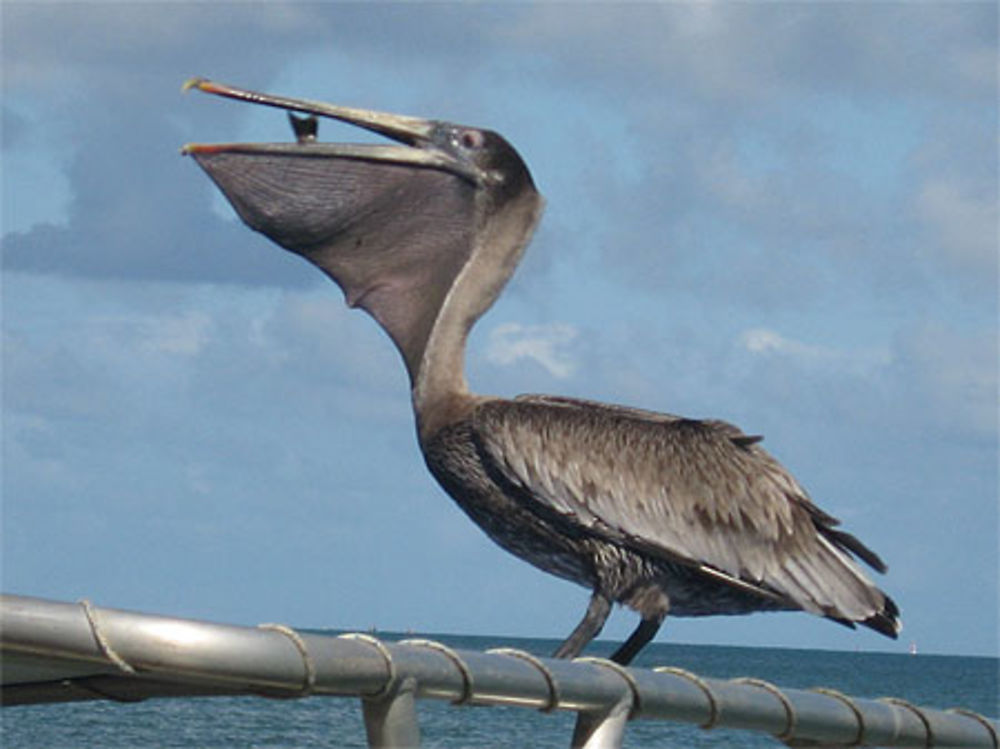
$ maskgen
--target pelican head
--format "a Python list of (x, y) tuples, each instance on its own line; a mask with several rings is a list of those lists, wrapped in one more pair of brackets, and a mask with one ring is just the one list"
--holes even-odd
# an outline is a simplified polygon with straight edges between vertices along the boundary
[[(204, 169), (249, 226), (319, 267), (343, 288), (348, 305), (366, 309), (388, 333), (403, 356), (414, 388), (418, 387), (432, 333), (451, 305), (449, 337), (458, 337), (453, 346), (439, 340), (436, 352), (455, 350), (459, 358), (469, 328), (493, 302), (515, 268), (539, 218), (543, 202), (519, 153), (497, 132), (448, 122), (258, 93), (202, 79), (192, 79), (185, 88), (289, 111), (296, 140), (285, 143), (188, 144), (182, 149)], [(318, 118), (331, 118), (372, 131), (396, 142), (392, 144), (325, 143), (317, 139)]]

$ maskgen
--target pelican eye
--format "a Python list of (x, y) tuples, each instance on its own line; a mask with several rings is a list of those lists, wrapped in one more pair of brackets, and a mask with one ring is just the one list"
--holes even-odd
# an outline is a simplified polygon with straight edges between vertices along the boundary
[(473, 129), (461, 130), (457, 135), (457, 141), (463, 148), (472, 150), (482, 148), (485, 144), (485, 137), (481, 131)]

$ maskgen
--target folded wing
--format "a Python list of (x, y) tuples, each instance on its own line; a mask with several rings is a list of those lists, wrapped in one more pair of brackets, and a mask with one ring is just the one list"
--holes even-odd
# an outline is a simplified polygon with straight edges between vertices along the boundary
[(716, 578), (808, 611), (848, 623), (858, 621), (895, 637), (895, 605), (864, 575), (850, 554), (855, 554), (882, 572), (885, 568), (877, 556), (850, 535), (835, 529), (837, 521), (817, 508), (794, 478), (758, 444), (760, 438), (743, 434), (739, 429), (722, 421), (701, 421), (579, 400), (524, 395), (517, 400), (486, 403), (475, 413), (476, 437), (491, 468), (520, 489), (536, 512), (554, 515), (584, 531), (654, 556), (696, 567)]

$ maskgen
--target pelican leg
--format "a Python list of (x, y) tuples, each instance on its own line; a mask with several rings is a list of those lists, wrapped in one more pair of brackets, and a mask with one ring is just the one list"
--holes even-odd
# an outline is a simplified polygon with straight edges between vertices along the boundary
[(635, 630), (625, 642), (610, 656), (610, 660), (622, 665), (628, 665), (639, 652), (656, 634), (660, 628), (666, 614), (661, 614), (643, 618)]
[(559, 647), (552, 656), (556, 658), (572, 658), (578, 656), (585, 646), (600, 632), (606, 621), (610, 612), (611, 606), (609, 599), (599, 592), (595, 591), (592, 596), (587, 609), (583, 618), (566, 640)]

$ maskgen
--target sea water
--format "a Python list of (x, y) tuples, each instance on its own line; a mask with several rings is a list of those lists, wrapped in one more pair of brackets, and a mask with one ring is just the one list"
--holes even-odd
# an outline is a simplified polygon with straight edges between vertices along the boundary
[[(115, 749), (157, 747), (184, 749), (314, 747), (367, 747), (358, 699), (317, 697), (286, 700), (217, 697), (193, 699), (154, 699), (138, 703), (87, 702), (5, 708), (0, 715), (0, 744), (4, 749), (92, 747)], [(994, 658), (663, 644), (652, 644), (645, 649), (633, 665), (639, 667), (671, 665), (713, 678), (757, 677), (788, 688), (829, 687), (856, 697), (896, 696), (921, 706), (938, 708), (961, 707), (998, 719), (998, 660)], [(568, 747), (576, 715), (560, 711), (548, 715), (532, 709), (505, 707), (456, 707), (432, 699), (418, 702), (422, 746), (442, 749), (487, 748)], [(633, 749), (668, 747), (773, 747), (781, 745), (767, 735), (724, 729), (702, 730), (692, 725), (640, 719), (628, 725), (624, 745)], [(456, 648), (474, 650), (504, 646), (520, 648), (541, 655), (553, 652), (557, 640), (445, 635), (430, 636)], [(587, 655), (609, 655), (613, 644), (596, 642)], [(380, 632), (379, 637), (389, 640), (400, 638)]]

